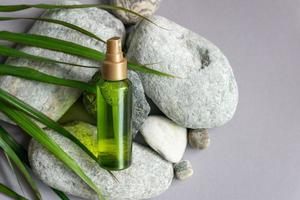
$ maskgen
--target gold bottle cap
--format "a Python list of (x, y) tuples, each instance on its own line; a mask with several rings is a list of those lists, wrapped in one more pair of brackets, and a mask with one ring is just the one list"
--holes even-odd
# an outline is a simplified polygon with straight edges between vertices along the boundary
[(104, 61), (103, 62), (102, 71), (101, 69), (102, 77), (102, 78), (106, 80), (117, 81), (127, 79), (127, 60), (123, 56), (121, 41), (122, 40), (118, 37), (112, 37), (114, 38), (110, 38), (107, 42), (107, 48), (106, 57)]

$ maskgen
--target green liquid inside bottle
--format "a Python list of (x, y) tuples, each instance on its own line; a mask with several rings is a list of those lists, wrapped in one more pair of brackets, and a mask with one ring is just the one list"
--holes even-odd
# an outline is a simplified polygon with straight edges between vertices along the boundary
[(117, 81), (100, 80), (97, 85), (97, 127), (98, 135), (97, 133), (98, 156), (99, 164), (104, 168), (111, 170), (121, 170), (130, 166), (132, 157), (132, 132), (131, 127), (132, 105), (132, 89), (131, 82), (127, 79), (123, 80)]

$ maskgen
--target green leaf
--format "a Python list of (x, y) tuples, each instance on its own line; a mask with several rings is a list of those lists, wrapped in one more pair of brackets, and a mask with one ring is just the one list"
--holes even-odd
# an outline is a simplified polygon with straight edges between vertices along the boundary
[(126, 8), (122, 7), (115, 6), (111, 5), (99, 4), (90, 4), (70, 5), (63, 5), (43, 4), (21, 4), (19, 5), (1, 5), (0, 8), (0, 12), (12, 12), (19, 11), (31, 8), (48, 9), (60, 9), (58, 8), (65, 9), (70, 9), (87, 8), (96, 7), (111, 10), (119, 10), (130, 13), (137, 16), (142, 19), (147, 21), (155, 25), (164, 29), (166, 28), (159, 26), (159, 25), (148, 18), (138, 13)]
[(128, 68), (130, 69), (138, 72), (151, 74), (156, 75), (163, 76), (171, 78), (177, 78), (176, 76), (168, 74), (168, 73), (161, 72), (157, 70), (152, 69), (145, 66), (132, 63), (128, 63)]
[(8, 196), (9, 197), (14, 198), (16, 200), (28, 200), (28, 199), (18, 194), (14, 191), (8, 187), (1, 183), (0, 184), (0, 193), (2, 193)]
[(43, 146), (56, 157), (61, 161), (75, 173), (88, 185), (97, 193), (100, 199), (104, 198), (103, 197), (102, 193), (92, 181), (84, 172), (77, 163), (56, 144), (54, 140), (49, 137), (44, 131), (24, 114), (23, 113), (5, 105), (4, 103), (0, 102), (0, 110), (13, 121), (17, 124)]
[(53, 19), (45, 18), (41, 18), (23, 17), (0, 17), (0, 21), (4, 21), (19, 20), (33, 20), (47, 22), (56, 24), (64, 26), (71, 29), (79, 32), (90, 37), (95, 39), (104, 43), (107, 43), (102, 39), (100, 38), (96, 35), (76, 25), (64, 21)]
[(0, 8), (0, 12), (13, 12), (22, 10), (30, 8), (28, 6), (22, 5), (1, 5)]
[(37, 186), (34, 181), (30, 174), (23, 163), (11, 147), (6, 143), (4, 139), (2, 139), (2, 136), (6, 134), (4, 130), (0, 128), (0, 146), (12, 161), (13, 161), (20, 171), (24, 176), (26, 180), (33, 190), (37, 199), (41, 199), (41, 196)]
[(27, 152), (24, 147), (23, 147), (14, 140), (4, 128), (0, 126), (0, 134), (1, 138), (5, 141), (5, 143), (9, 145), (18, 156), (21, 160), (27, 164), (28, 164), (28, 161)]
[[(0, 131), (1, 131), (5, 134), (2, 134), (2, 138), (14, 151), (26, 166), (29, 170), (30, 169), (30, 165), (29, 163), (27, 150), (20, 145), (4, 128), (0, 126)], [(52, 188), (51, 189), (63, 200), (69, 200), (67, 196), (62, 192), (56, 189)]]
[(12, 162), (7, 153), (4, 153), (7, 161), (10, 167), (12, 172), (14, 173), (14, 178), (16, 179), (20, 189), (21, 189), (22, 193), (24, 194), (23, 188), (19, 177), (17, 174), (16, 170), (13, 165)]
[(26, 79), (31, 80), (39, 81), (42, 82), (47, 83), (64, 86), (71, 87), (79, 89), (88, 91), (94, 93), (95, 93), (95, 87), (92, 85), (88, 83), (80, 81), (67, 79), (60, 78), (43, 73), (31, 68), (25, 67), (18, 67), (4, 64), (0, 64), (0, 75), (8, 75), (15, 76)]
[(0, 55), (5, 56), (23, 58), (30, 59), (30, 60), (46, 62), (52, 63), (56, 63), (70, 65), (80, 67), (90, 68), (94, 68), (98, 69), (100, 67), (94, 66), (90, 66), (82, 65), (71, 63), (59, 61), (51, 59), (45, 57), (37, 56), (29, 54), (26, 53), (13, 48), (2, 45), (0, 45)]
[(52, 50), (71, 54), (91, 59), (98, 60), (104, 59), (104, 54), (96, 50), (88, 48), (78, 44), (46, 36), (30, 34), (20, 33), (15, 33), (4, 31), (0, 31), (0, 40), (6, 40), (31, 46), (33, 46)]
[[(93, 60), (99, 61), (103, 61), (105, 57), (105, 54), (99, 51), (74, 43), (58, 39), (45, 36), (31, 34), (17, 33), (10, 32), (6, 31), (0, 31), (0, 40), (5, 40), (14, 42), (26, 45), (42, 48), (65, 53), (82, 57)], [(128, 63), (128, 68), (139, 72), (170, 77), (175, 77), (175, 76), (162, 72), (148, 68), (145, 66), (129, 62)]]
[[(97, 161), (97, 157), (83, 144), (73, 135), (68, 131), (62, 127), (56, 122), (48, 117), (44, 114), (31, 106), (20, 100), (16, 97), (13, 96), (7, 92), (0, 88), (0, 101), (2, 101), (8, 104), (21, 111), (45, 125), (49, 128), (66, 137), (76, 144), (92, 158), (96, 161)], [(20, 149), (20, 147), (14, 143), (11, 139), (7, 138), (6, 142), (7, 141), (10, 141), (11, 146), (15, 146), (15, 149), (19, 149), (20, 153), (24, 154), (24, 151)]]
[[(45, 125), (49, 128), (69, 139), (82, 149), (86, 153), (94, 160), (98, 163), (98, 160), (96, 156), (83, 144), (72, 134), (68, 131), (62, 127), (56, 122), (41, 112), (17, 98), (0, 88), (0, 101), (2, 101), (12, 106)], [(19, 149), (19, 152), (27, 157), (27, 155), (26, 150), (24, 154), (24, 152), (20, 146), (16, 144), (13, 140), (8, 138), (7, 141), (11, 140), (12, 146), (15, 146), (15, 149)], [(118, 180), (114, 174), (110, 171), (106, 170), (114, 179), (114, 180), (118, 182)]]
[(64, 193), (59, 190), (52, 188), (53, 191), (59, 196), (61, 200), (69, 200), (68, 196)]

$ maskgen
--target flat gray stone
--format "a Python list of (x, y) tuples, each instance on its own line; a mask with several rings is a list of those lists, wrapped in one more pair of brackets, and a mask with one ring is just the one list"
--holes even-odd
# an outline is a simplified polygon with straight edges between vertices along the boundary
[(142, 21), (136, 25), (135, 30), (131, 32), (127, 44), (128, 47), (127, 56), (129, 60), (143, 64), (156, 63), (149, 66), (150, 68), (162, 71), (182, 78), (171, 78), (139, 73), (146, 93), (163, 113), (179, 125), (193, 129), (218, 127), (229, 121), (234, 115), (238, 101), (238, 88), (230, 65), (227, 59), (221, 51), (213, 44), (199, 35), (163, 17), (156, 16), (149, 19), (169, 30), (163, 29), (148, 22)]
[[(70, 107), (78, 98), (81, 94), (80, 90), (70, 88), (61, 86), (57, 86), (18, 78), (10, 76), (0, 76), (0, 87), (15, 96), (42, 112), (54, 120), (58, 120)], [(99, 37), (105, 40), (114, 36), (118, 36), (124, 39), (125, 35), (125, 29), (122, 22), (106, 11), (96, 8), (89, 8), (87, 9), (60, 9), (48, 11), (44, 13), (43, 17), (53, 19), (63, 20), (81, 27), (93, 33)], [(38, 62), (25, 59), (13, 58), (9, 58), (6, 63), (11, 65), (32, 67), (32, 68), (48, 74), (63, 78), (85, 81), (89, 81), (97, 69), (86, 68), (70, 66), (69, 65)], [(36, 22), (28, 33), (52, 37), (69, 41), (104, 52), (106, 51), (106, 45), (103, 43), (75, 31), (62, 26), (44, 22)], [(24, 52), (36, 55), (50, 58), (61, 61), (86, 65), (100, 66), (99, 62), (85, 59), (80, 57), (38, 48), (26, 46), (18, 46), (18, 49)], [(65, 1), (64, 4), (80, 4), (75, 1)], [(1, 114), (0, 118), (6, 121), (10, 121)]]
[(147, 143), (157, 152), (163, 157), (167, 160), (173, 163), (179, 162), (182, 158), (184, 154), (187, 144), (187, 129), (183, 127), (179, 126), (169, 119), (165, 117), (161, 116), (154, 116), (152, 115), (147, 118), (140, 131), (144, 138)]
[[(133, 142), (133, 159), (131, 167), (125, 170), (113, 172), (119, 182), (116, 182), (108, 172), (103, 169), (83, 151), (69, 140), (58, 134), (52, 131), (47, 131), (48, 135), (68, 154), (73, 158), (88, 176), (101, 190), (107, 200), (131, 200), (148, 199), (157, 196), (169, 188), (173, 178), (173, 165), (163, 159), (150, 149)], [(75, 174), (72, 171), (65, 167), (63, 163), (57, 159), (37, 142), (35, 140), (31, 140), (28, 151), (30, 164), (34, 173), (44, 182), (50, 186), (70, 194), (87, 199), (96, 199), (96, 194)], [(81, 140), (85, 145), (89, 146), (92, 142), (90, 138), (96, 137), (96, 127), (82, 122), (75, 122), (64, 127), (71, 132)], [(91, 152), (96, 152), (92, 148)]]
[[(133, 136), (137, 135), (136, 134), (140, 129), (147, 117), (150, 112), (150, 107), (146, 99), (141, 81), (137, 73), (129, 69), (128, 74), (128, 78), (132, 83), (133, 91), (132, 106), (133, 104), (132, 122)], [(96, 105), (96, 95), (91, 93), (85, 92), (83, 96), (83, 103), (87, 111), (96, 119), (97, 114), (95, 113), (97, 112)], [(100, 75), (98, 75), (93, 77), (92, 83), (94, 83), (98, 80)]]
[[(152, 16), (154, 13), (158, 8), (161, 0), (129, 0), (131, 1), (125, 0), (108, 0), (108, 2), (112, 5), (126, 8), (127, 9), (131, 10), (143, 16), (148, 17)], [(123, 23), (128, 24), (133, 24), (142, 19), (136, 15), (120, 10), (114, 10), (113, 12)]]

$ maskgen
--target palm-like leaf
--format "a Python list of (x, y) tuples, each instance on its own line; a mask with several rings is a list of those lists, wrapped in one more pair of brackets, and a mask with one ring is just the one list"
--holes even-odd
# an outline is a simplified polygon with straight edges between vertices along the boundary
[[(48, 117), (47, 116), (36, 109), (8, 93), (0, 88), (0, 101), (4, 102), (25, 113), (36, 120), (45, 125), (49, 128), (66, 137), (76, 144), (92, 158), (96, 161), (97, 161), (97, 159), (93, 153), (84, 145), (74, 136), (68, 131), (62, 127), (56, 122)], [(20, 146), (16, 145), (11, 139), (7, 138), (8, 143), (10, 140), (10, 145), (14, 147), (18, 152), (24, 154), (24, 150), (20, 149)]]
[[(26, 45), (33, 46), (46, 49), (57, 51), (90, 59), (98, 61), (103, 61), (105, 57), (105, 54), (101, 52), (75, 43), (54, 38), (46, 36), (36, 35), (32, 34), (16, 33), (5, 31), (0, 31), (0, 40), (5, 40), (14, 42)], [(147, 73), (169, 77), (175, 77), (169, 74), (148, 68), (145, 66), (132, 63), (128, 61), (128, 68), (143, 73)]]
[[(68, 131), (62, 127), (56, 122), (48, 117), (47, 116), (36, 109), (8, 93), (0, 88), (0, 101), (2, 101), (11, 106), (19, 110), (43, 124), (47, 126), (49, 128), (69, 139), (78, 146), (84, 151), (94, 160), (98, 163), (97, 157), (83, 144), (74, 136)], [(21, 148), (12, 141), (11, 140), (11, 145), (15, 147), (19, 152), (24, 154)], [(114, 180), (118, 182), (118, 180), (115, 176), (111, 171), (107, 170), (108, 174), (109, 172), (114, 179)], [(9, 137), (8, 140), (9, 142)]]
[(25, 67), (18, 67), (4, 64), (0, 64), (0, 75), (10, 75), (20, 77), (26, 79), (33, 80), (41, 82), (70, 87), (77, 88), (79, 89), (88, 91), (92, 93), (95, 93), (95, 87), (92, 85), (88, 83), (80, 81), (67, 79), (60, 78), (43, 73), (31, 68)]
[(93, 68), (99, 68), (99, 66), (89, 66), (72, 63), (65, 62), (54, 60), (52, 59), (39, 56), (32, 55), (21, 51), (7, 46), (1, 45), (0, 46), (0, 55), (4, 56), (13, 57), (30, 59), (31, 60), (44, 62), (53, 63), (63, 64), (70, 65), (78, 67)]
[(159, 27), (161, 27), (159, 25), (148, 18), (138, 13), (126, 8), (122, 7), (115, 6), (111, 5), (99, 4), (90, 4), (70, 5), (62, 5), (44, 4), (22, 4), (18, 5), (1, 5), (0, 8), (0, 12), (14, 12), (23, 10), (31, 8), (48, 9), (60, 9), (58, 8), (65, 9), (70, 9), (87, 8), (96, 7), (111, 10), (119, 10), (130, 13), (139, 17), (142, 19), (147, 21)]
[(10, 41), (27, 45), (32, 46), (43, 48), (66, 53), (83, 57), (96, 60), (100, 60), (104, 59), (104, 54), (98, 51), (78, 44), (71, 42), (46, 36), (31, 34), (20, 33), (16, 33), (5, 31), (0, 31), (0, 39)]
[(47, 22), (56, 24), (64, 26), (71, 29), (79, 32), (90, 37), (95, 39), (104, 43), (107, 43), (102, 39), (100, 38), (96, 35), (80, 27), (70, 23), (64, 21), (53, 19), (45, 18), (41, 18), (23, 17), (0, 17), (0, 21), (6, 21), (19, 20), (23, 19), (24, 20), (33, 20)]
[(54, 140), (49, 137), (44, 131), (24, 114), (23, 113), (5, 105), (4, 103), (0, 102), (0, 110), (16, 123), (25, 131), (36, 140), (50, 152), (61, 161), (76, 174), (90, 186), (98, 195), (100, 199), (104, 198), (101, 192), (88, 176), (87, 176), (77, 163), (56, 144)]
[[(0, 126), (0, 132), (1, 130), (4, 134), (1, 135), (2, 139), (12, 148), (17, 155), (22, 161), (26, 166), (29, 170), (30, 167), (28, 158), (27, 154), (28, 156), (27, 150), (24, 148), (12, 137), (10, 135), (4, 128)], [(56, 189), (52, 188), (51, 188), (61, 199), (62, 200), (69, 200), (69, 198), (62, 192)]]
[(6, 133), (0, 126), (0, 148), (2, 148), (7, 155), (15, 164), (24, 176), (27, 181), (35, 193), (35, 197), (36, 195), (37, 199), (41, 199), (41, 196), (39, 192), (38, 188), (35, 183), (33, 179), (25, 166), (21, 160), (10, 146), (10, 145), (6, 143), (4, 139), (2, 139), (3, 135), (7, 134)]
[(68, 196), (64, 193), (59, 190), (52, 188), (53, 191), (59, 196), (61, 200), (69, 200)]
[(16, 179), (20, 189), (21, 189), (22, 193), (24, 194), (23, 188), (21, 182), (21, 181), (18, 175), (14, 166), (13, 165), (12, 161), (6, 152), (5, 154), (4, 152), (7, 161), (11, 169), (11, 170), (14, 174), (14, 176)]
[(1, 182), (0, 184), (0, 193), (2, 193), (16, 200), (28, 200), (28, 199), (18, 194), (8, 187), (4, 185)]
[(24, 161), (27, 165), (28, 163), (27, 151), (20, 145), (8, 134), (4, 128), (0, 126), (0, 133), (2, 140), (4, 140), (6, 144), (10, 146), (22, 161), (23, 163)]

